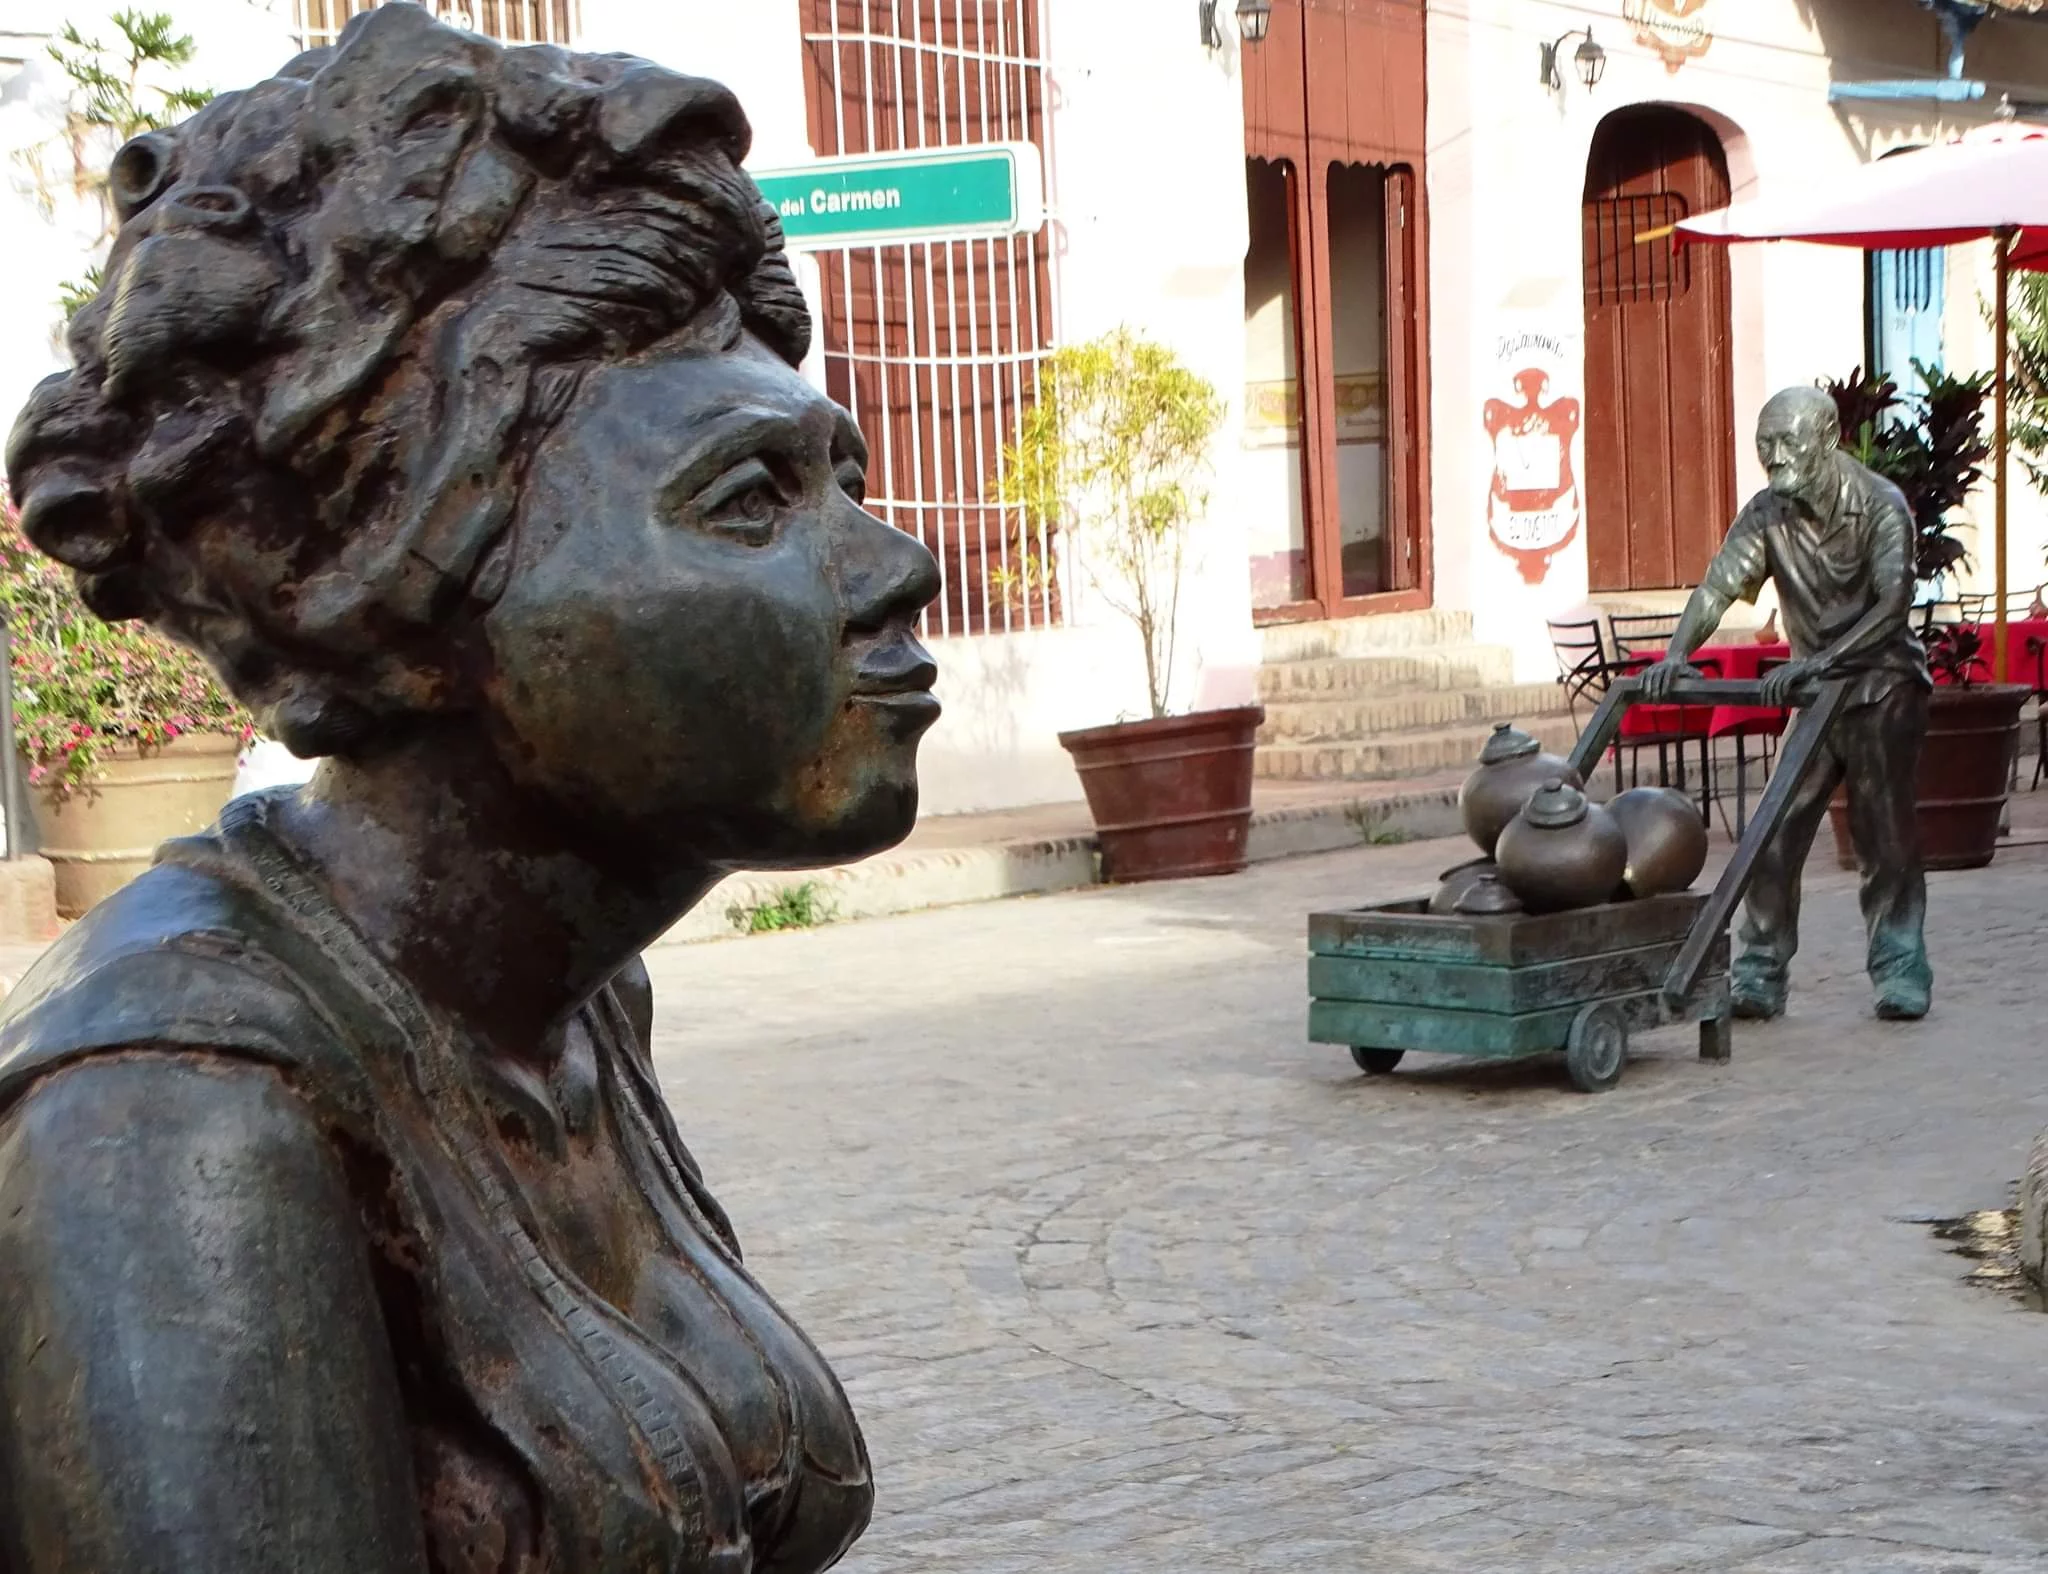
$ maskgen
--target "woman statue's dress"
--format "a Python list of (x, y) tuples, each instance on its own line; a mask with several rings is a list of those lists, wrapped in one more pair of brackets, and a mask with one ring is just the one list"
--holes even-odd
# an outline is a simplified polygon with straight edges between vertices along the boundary
[[(648, 1570), (817, 1571), (835, 1562), (865, 1526), (871, 1501), (867, 1455), (845, 1395), (820, 1355), (745, 1271), (729, 1227), (678, 1135), (656, 1085), (648, 1044), (651, 1002), (638, 964), (583, 1008), (545, 1085), (505, 1078), (377, 958), (270, 827), (273, 794), (233, 802), (216, 832), (167, 846), (157, 867), (76, 925), (21, 983), (0, 1014), (0, 1149), (23, 1102), (44, 1081), (96, 1058), (168, 1053), (258, 1063), (280, 1074), (340, 1158), (355, 1216), (334, 1218), (333, 1250), (367, 1255), (396, 1374), (429, 1568), (440, 1574), (525, 1570), (601, 1574)], [(610, 1298), (579, 1278), (528, 1185), (533, 1174), (587, 1162), (630, 1174), (623, 1235), (605, 1248)], [(31, 1387), (10, 1396), (21, 1446), (86, 1455), (119, 1439), (78, 1435), (119, 1410), (61, 1404)], [(59, 1318), (27, 1274), (0, 1288), (0, 1323), (74, 1345), (119, 1338), (119, 1330)], [(117, 1352), (96, 1346), (71, 1352), (84, 1371), (119, 1371)], [(295, 1285), (268, 1286), (287, 1310)]]

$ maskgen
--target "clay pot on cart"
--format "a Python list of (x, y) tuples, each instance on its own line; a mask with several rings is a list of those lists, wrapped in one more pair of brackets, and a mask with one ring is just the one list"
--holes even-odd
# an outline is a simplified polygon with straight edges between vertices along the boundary
[(1059, 740), (1074, 760), (1097, 830), (1104, 880), (1125, 883), (1233, 873), (1244, 868), (1250, 819), (1255, 739), (1266, 713), (1253, 704), (1062, 733)]
[[(1916, 789), (1916, 808), (1925, 867), (1931, 870), (1963, 870), (1986, 867), (1995, 856), (2020, 735), (2022, 710), (2033, 691), (2025, 684), (1979, 684), (1966, 687), (1937, 687), (1930, 697), (1928, 737), (1921, 756)], [(1854, 870), (1856, 860), (1849, 832), (1846, 791), (1837, 791), (1829, 811), (1840, 867)]]

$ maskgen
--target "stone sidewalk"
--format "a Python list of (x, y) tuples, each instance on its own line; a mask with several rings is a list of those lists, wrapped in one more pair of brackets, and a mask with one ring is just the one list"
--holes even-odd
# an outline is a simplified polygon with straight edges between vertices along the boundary
[(1613, 1094), (1577, 1096), (1549, 1062), (1485, 1070), (1429, 1059), (1384, 1080), (1358, 1077), (1343, 1050), (1304, 1043), (1303, 922), (1310, 909), (1407, 894), (1463, 855), (1454, 843), (1362, 850), (1268, 865), (1227, 880), (993, 904), (656, 954), (660, 1065), (683, 1128), (737, 1222), (754, 1267), (836, 1360), (868, 1425), (881, 1492), (876, 1524), (845, 1567), (857, 1574), (1356, 1570), (1592, 1574), (1734, 1569), (1784, 1574), (2001, 1574), (2048, 1569), (2048, 1319), (1975, 1285), (1924, 1222), (2001, 1206), (2048, 1108), (2041, 1053), (2048, 852), (2027, 834), (1989, 870), (1934, 880), (1937, 1014), (1922, 1026), (1882, 1027), (1868, 1014), (1850, 880), (1815, 860), (1793, 1015), (1738, 1034), (1732, 1067), (1701, 1066), (1687, 1029), (1650, 1038)]
[[(664, 944), (730, 938), (740, 928), (736, 910), (773, 902), (792, 888), (810, 886), (835, 919), (869, 918), (1018, 896), (1042, 895), (1091, 887), (1098, 881), (1095, 835), (1087, 806), (1079, 801), (998, 812), (928, 817), (898, 849), (857, 864), (806, 874), (740, 874), (727, 880), (665, 938)], [(1247, 852), (1253, 863), (1378, 843), (1457, 834), (1457, 797), (1465, 772), (1416, 779), (1380, 782), (1257, 782)]]

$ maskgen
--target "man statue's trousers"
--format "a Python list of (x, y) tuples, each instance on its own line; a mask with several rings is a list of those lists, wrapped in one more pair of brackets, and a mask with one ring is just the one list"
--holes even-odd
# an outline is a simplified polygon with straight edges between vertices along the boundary
[(1861, 872), (1860, 903), (1866, 927), (1868, 972), (1879, 989), (1893, 982), (1932, 986), (1924, 939), (1926, 888), (1915, 810), (1916, 773), (1927, 729), (1928, 693), (1921, 685), (1907, 680), (1872, 702), (1844, 708), (1758, 864), (1747, 897), (1746, 919), (1741, 932), (1744, 950), (1733, 967), (1737, 992), (1783, 1003), (1791, 961), (1798, 947), (1801, 872), (1835, 789), (1846, 780), (1851, 837)]

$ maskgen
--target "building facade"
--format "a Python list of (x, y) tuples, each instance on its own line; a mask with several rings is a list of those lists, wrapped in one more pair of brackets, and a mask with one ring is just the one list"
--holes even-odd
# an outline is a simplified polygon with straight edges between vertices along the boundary
[[(1032, 234), (805, 249), (797, 260), (820, 327), (808, 375), (857, 413), (874, 449), (873, 506), (933, 547), (946, 584), (927, 621), (948, 712), (925, 749), (928, 810), (989, 809), (1079, 796), (1058, 731), (1145, 714), (1142, 647), (1102, 596), (1082, 549), (1028, 529), (1000, 497), (1005, 454), (1051, 350), (1124, 325), (1164, 343), (1227, 396), (1183, 604), (1175, 699), (1184, 706), (1246, 700), (1277, 630), (1312, 648), (1302, 627), (1450, 613), (1528, 680), (1552, 671), (1545, 620), (1597, 598), (1660, 598), (1691, 585), (1758, 473), (1747, 435), (1767, 394), (1878, 359), (1904, 377), (1916, 356), (1968, 372), (1989, 366), (1983, 248), (1875, 257), (1810, 247), (1674, 250), (1667, 227), (1681, 216), (1842, 170), (2048, 98), (2048, 30), (1986, 0), (1273, 0), (1264, 38), (1243, 38), (1226, 0), (433, 0), (446, 17), (503, 39), (632, 52), (733, 86), (753, 119), (758, 171), (797, 169), (816, 157), (1026, 143), (1042, 165), (1046, 223)], [(44, 53), (64, 21), (104, 31), (106, 0), (15, 0), (0, 38), (0, 146), (9, 156), (10, 248), (0, 265), (0, 401), (10, 409), (59, 358), (57, 296), (105, 228), (97, 206), (62, 178), (63, 85)], [(220, 87), (255, 79), (374, 0), (159, 0), (199, 45), (190, 80)], [(2048, 578), (2038, 502), (2015, 508), (2014, 584)], [(1925, 96), (1856, 96), (1869, 82), (1924, 84)]]
[[(1992, 7), (1920, 0), (1536, 0), (1473, 0), (1431, 12), (1432, 277), (1442, 309), (1432, 327), (1439, 600), (1472, 610), (1480, 636), (1514, 646), (1520, 671), (1538, 673), (1550, 661), (1543, 621), (1596, 598), (1642, 598), (1693, 584), (1740, 500), (1762, 484), (1750, 441), (1758, 406), (1775, 390), (1877, 364), (1909, 386), (1916, 357), (1964, 374), (1990, 369), (1990, 246), (1878, 255), (1798, 245), (1676, 249), (1665, 236), (1676, 219), (1745, 197), (1806, 186), (1888, 154), (1937, 141), (2048, 96), (2048, 27)], [(2040, 500), (2015, 495), (2012, 583), (2031, 587), (2045, 577)], [(1574, 58), (1591, 32), (1605, 67), (1588, 87)], [(1989, 17), (1967, 34), (1943, 28), (1942, 12)], [(1561, 41), (1554, 82), (1541, 79), (1544, 47)], [(1979, 552), (1972, 573), (1988, 589), (1993, 565)]]

